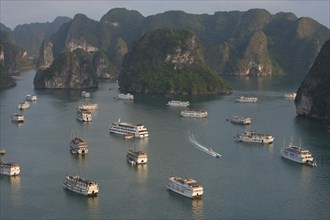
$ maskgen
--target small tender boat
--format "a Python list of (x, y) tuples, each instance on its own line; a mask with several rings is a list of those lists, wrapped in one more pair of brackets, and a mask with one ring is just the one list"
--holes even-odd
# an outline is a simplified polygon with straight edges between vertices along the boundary
[(26, 97), (26, 101), (37, 101), (37, 96), (35, 95), (27, 94)]
[(128, 134), (124, 134), (123, 138), (124, 136), (124, 139), (128, 140), (129, 139), (133, 139), (134, 138), (134, 134), (130, 133), (126, 133)]
[(244, 131), (242, 134), (238, 135), (235, 137), (234, 138), (239, 141), (244, 142), (257, 143), (270, 144), (273, 142), (274, 138), (273, 136), (266, 134), (262, 134), (251, 131)]
[(295, 92), (291, 92), (289, 93), (285, 93), (283, 97), (286, 99), (295, 99), (295, 98), (297, 94)]
[(251, 119), (250, 117), (242, 116), (232, 116), (230, 119), (226, 119), (230, 122), (236, 124), (246, 125), (251, 124)]
[(203, 188), (196, 180), (189, 178), (182, 178), (175, 176), (171, 176), (169, 179), (168, 184), (166, 185), (168, 189), (172, 190), (172, 191), (184, 196), (191, 198), (201, 198), (204, 192)]
[(167, 105), (173, 107), (187, 107), (191, 104), (190, 103), (189, 101), (184, 101), (170, 100), (172, 101), (168, 101)]
[(24, 121), (24, 115), (17, 113), (13, 113), (11, 117), (12, 121), (14, 122), (23, 123)]
[(206, 118), (208, 116), (208, 112), (205, 110), (196, 111), (190, 110), (182, 110), (180, 113), (181, 116), (183, 117), (198, 118)]
[(259, 100), (258, 99), (257, 97), (250, 97), (242, 96), (238, 98), (237, 97), (236, 102), (243, 103), (255, 103)]
[(134, 100), (134, 96), (133, 95), (129, 93), (125, 94), (121, 93), (122, 94), (118, 94), (118, 99), (129, 100)]
[(29, 102), (25, 101), (21, 102), (18, 104), (18, 109), (23, 110), (28, 109), (30, 106)]
[(301, 164), (305, 164), (314, 167), (318, 166), (317, 165), (310, 151), (301, 147), (295, 146), (291, 143), (287, 146), (284, 146), (280, 151), (282, 157), (287, 159)]
[(147, 153), (140, 151), (133, 151), (130, 147), (129, 150), (127, 153), (126, 158), (127, 156), (127, 161), (131, 164), (133, 165), (146, 164), (148, 160), (148, 156)]
[(19, 174), (20, 172), (20, 167), (18, 163), (11, 162), (7, 163), (5, 163), (1, 161), (0, 162), (0, 174), (5, 175), (14, 176)]
[(94, 181), (84, 179), (78, 176), (74, 176), (68, 175), (68, 177), (67, 175), (63, 184), (64, 187), (69, 190), (85, 196), (95, 196), (97, 195), (99, 191), (99, 187), (97, 183)]
[(90, 98), (91, 96), (92, 95), (88, 92), (84, 91), (82, 91), (81, 96), (84, 98)]
[(212, 148), (207, 149), (209, 150), (208, 153), (209, 154), (214, 157), (219, 158), (221, 157), (221, 155), (213, 150)]
[(78, 108), (77, 107), (76, 116), (76, 117), (79, 121), (84, 122), (88, 122), (92, 121), (92, 118), (91, 111), (87, 110), (82, 110)]
[(83, 110), (98, 110), (99, 106), (98, 108), (98, 104), (94, 103), (96, 104), (80, 104), (78, 107), (78, 109)]

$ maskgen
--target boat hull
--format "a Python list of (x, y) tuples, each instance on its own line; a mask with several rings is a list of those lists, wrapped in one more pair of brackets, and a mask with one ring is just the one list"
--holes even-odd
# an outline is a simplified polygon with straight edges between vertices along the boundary
[(181, 191), (177, 189), (173, 188), (168, 184), (166, 186), (169, 190), (181, 195), (192, 199), (197, 199), (202, 198), (202, 195), (204, 194), (192, 194), (191, 192)]
[(68, 190), (79, 194), (85, 196), (97, 196), (98, 192), (99, 191), (93, 191), (81, 190), (68, 184), (64, 183), (63, 184), (64, 188)]
[(268, 144), (269, 144), (273, 143), (274, 139), (273, 137), (269, 139), (247, 139), (239, 137), (235, 137), (235, 139), (241, 142), (252, 143)]

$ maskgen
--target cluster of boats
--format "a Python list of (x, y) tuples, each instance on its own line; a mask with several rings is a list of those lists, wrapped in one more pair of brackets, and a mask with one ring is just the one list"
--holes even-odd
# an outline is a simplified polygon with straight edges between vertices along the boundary
[[(18, 104), (17, 108), (20, 110), (26, 110), (30, 108), (30, 102), (33, 101), (31, 102), (37, 101), (37, 96), (35, 95), (28, 94), (25, 96), (25, 100), (24, 100)], [(11, 119), (13, 122), (22, 123), (23, 123), (25, 118), (24, 119), (24, 115), (21, 113), (14, 113), (11, 115)]]
[[(20, 165), (16, 162), (9, 162), (7, 163), (0, 160), (0, 173), (1, 175), (5, 175), (14, 176), (19, 175), (20, 171)], [(30, 108), (30, 102), (38, 101), (37, 100), (37, 96), (35, 95), (27, 94), (24, 100), (18, 104), (17, 109), (22, 110), (26, 110)], [(21, 113), (13, 113), (11, 116), (11, 120), (20, 124), (24, 122), (25, 119), (23, 114)], [(0, 149), (0, 155), (6, 154), (5, 153), (5, 149)]]
[[(204, 118), (208, 117), (208, 112), (205, 110), (194, 110), (184, 109), (186, 110), (181, 110), (179, 114), (181, 117), (194, 118)], [(187, 107), (191, 104), (190, 103), (189, 101), (169, 100), (171, 101), (168, 101), (167, 105), (171, 107)]]

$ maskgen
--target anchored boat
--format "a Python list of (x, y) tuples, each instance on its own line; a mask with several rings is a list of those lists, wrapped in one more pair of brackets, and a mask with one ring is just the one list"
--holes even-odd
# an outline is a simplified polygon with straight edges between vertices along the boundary
[(230, 119), (226, 119), (230, 122), (236, 124), (246, 125), (251, 124), (251, 119), (250, 117), (242, 116), (232, 116)]
[(202, 186), (195, 180), (190, 178), (182, 178), (175, 176), (171, 176), (169, 179), (168, 184), (166, 185), (168, 189), (181, 195), (191, 198), (201, 198), (204, 192), (204, 190)]
[(82, 122), (88, 122), (92, 121), (92, 118), (91, 111), (87, 110), (84, 110), (77, 108), (76, 115), (76, 119), (77, 119)]
[(206, 118), (208, 116), (208, 112), (205, 110), (196, 111), (190, 110), (182, 110), (180, 113), (181, 116), (183, 117), (198, 118)]
[(312, 156), (311, 152), (307, 149), (305, 149), (301, 147), (296, 146), (291, 143), (287, 146), (284, 146), (280, 151), (282, 157), (287, 159), (301, 164), (305, 164), (310, 166), (315, 167), (317, 166), (316, 162)]
[(86, 196), (95, 196), (97, 195), (99, 191), (99, 187), (97, 183), (94, 181), (84, 179), (78, 176), (74, 176), (68, 175), (65, 179), (63, 185), (65, 188), (73, 192)]
[(19, 174), (20, 172), (20, 167), (18, 163), (12, 162), (7, 163), (0, 161), (0, 174), (5, 175), (14, 176)]
[(271, 144), (273, 142), (274, 138), (272, 135), (258, 133), (251, 131), (244, 131), (243, 133), (234, 137), (235, 139), (242, 142), (259, 143)]
[(172, 101), (168, 101), (167, 105), (173, 107), (188, 107), (190, 105), (189, 101), (184, 101), (170, 100)]
[(136, 137), (143, 138), (150, 136), (149, 135), (147, 128), (145, 128), (145, 126), (141, 124), (134, 125), (130, 123), (125, 122), (121, 122), (120, 119), (116, 122), (113, 122), (110, 128), (110, 133), (113, 133), (122, 135), (133, 134), (135, 138)]
[(127, 159), (128, 163), (132, 164), (133, 165), (146, 164), (148, 160), (148, 157), (147, 153), (140, 151), (133, 151), (130, 147), (129, 150), (127, 153)]
[(239, 97), (237, 100), (236, 98), (236, 102), (243, 103), (255, 103), (259, 100), (258, 99), (257, 97), (250, 97), (243, 96)]

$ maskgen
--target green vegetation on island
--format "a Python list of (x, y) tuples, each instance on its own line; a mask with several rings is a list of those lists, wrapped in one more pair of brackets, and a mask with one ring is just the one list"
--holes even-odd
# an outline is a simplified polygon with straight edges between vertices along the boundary
[(209, 94), (230, 93), (231, 89), (216, 72), (212, 70), (205, 64), (201, 45), (198, 38), (194, 33), (190, 31), (169, 28), (165, 29), (160, 29), (147, 33), (133, 46), (132, 50), (128, 53), (123, 62), (123, 68), (119, 76), (119, 83), (121, 91), (130, 92), (160, 94), (181, 94), (185, 95), (190, 94)]

